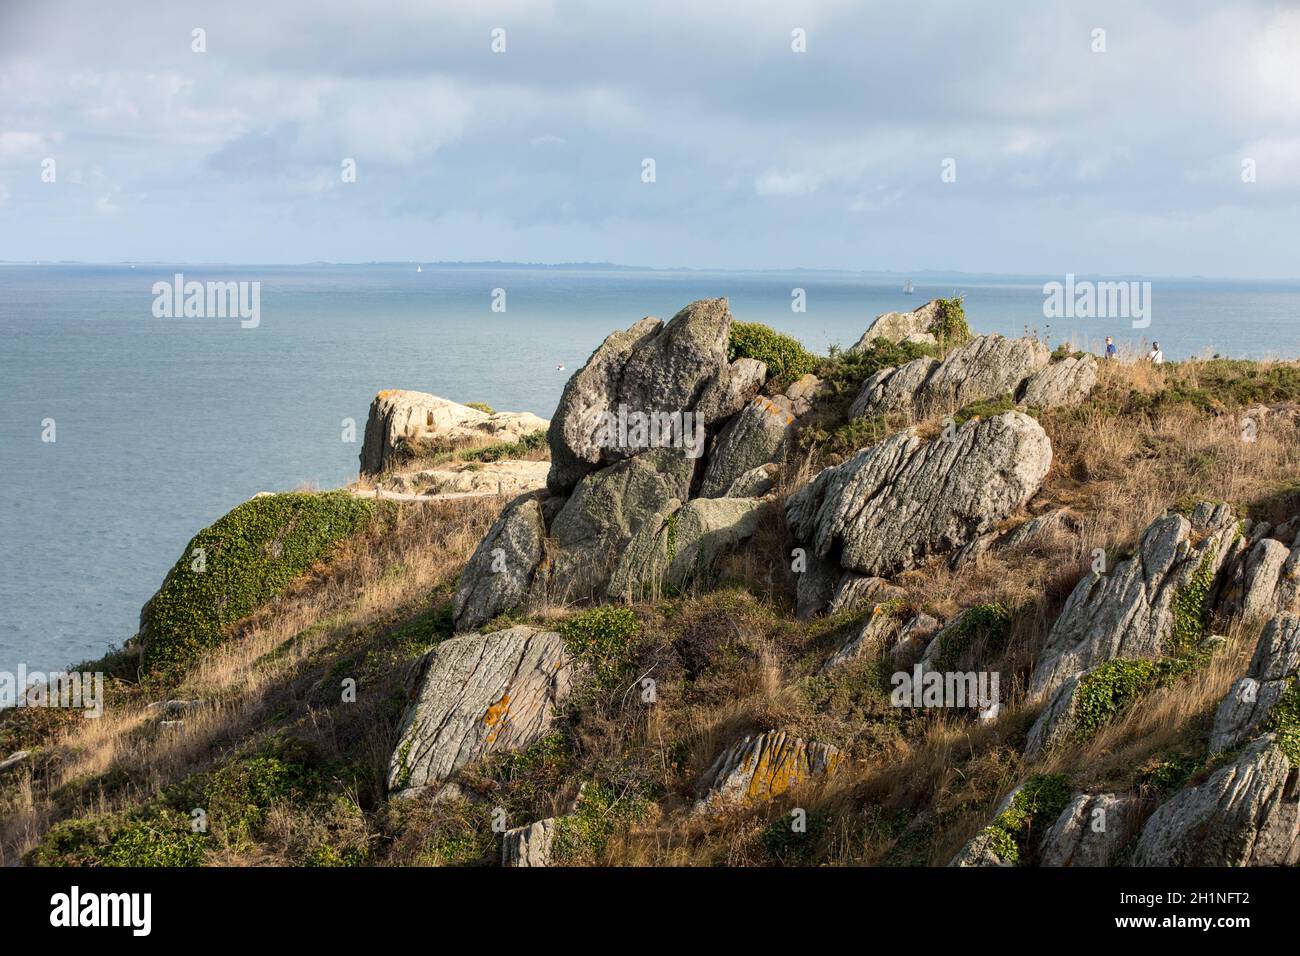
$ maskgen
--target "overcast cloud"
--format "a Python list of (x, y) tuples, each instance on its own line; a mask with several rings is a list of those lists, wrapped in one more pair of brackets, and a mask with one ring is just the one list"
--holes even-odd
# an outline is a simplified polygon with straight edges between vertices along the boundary
[[(0, 260), (48, 259), (273, 262), (404, 260), (608, 261), (666, 267), (821, 268), (1292, 277), (1300, 273), (1300, 4), (1273, 2), (895, 2), (474, 2), (314, 2), (125, 3), (0, 0)], [(491, 52), (491, 30), (506, 29), (506, 53)], [(193, 29), (205, 29), (207, 53), (191, 52)], [(655, 159), (657, 182), (642, 183), (642, 160)], [(356, 159), (357, 182), (342, 182), (343, 159)], [(944, 159), (956, 160), (957, 182), (940, 181)], [(55, 159), (56, 183), (41, 182), (42, 161)], [(807, 53), (790, 49), (795, 28), (806, 30)], [(1095, 28), (1105, 29), (1106, 52), (1093, 52)], [(1247, 159), (1255, 161), (1256, 182), (1241, 181)]]

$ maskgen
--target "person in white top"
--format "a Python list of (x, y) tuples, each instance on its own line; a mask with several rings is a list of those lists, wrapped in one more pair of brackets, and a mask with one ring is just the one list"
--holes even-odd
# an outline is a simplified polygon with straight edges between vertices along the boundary
[(1147, 357), (1150, 362), (1155, 365), (1162, 365), (1164, 361), (1163, 353), (1158, 342), (1153, 342), (1153, 346)]

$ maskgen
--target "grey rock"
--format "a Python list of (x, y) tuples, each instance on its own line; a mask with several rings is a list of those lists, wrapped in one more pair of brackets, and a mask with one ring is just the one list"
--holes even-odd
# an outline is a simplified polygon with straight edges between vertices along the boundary
[(887, 367), (879, 370), (866, 380), (850, 408), (850, 418), (906, 413), (909, 417), (917, 413), (919, 406), (919, 398), (926, 383), (940, 366), (939, 360), (929, 357), (921, 357), (898, 367)]
[(800, 417), (808, 413), (813, 407), (818, 399), (824, 395), (828, 390), (827, 386), (815, 375), (808, 373), (789, 385), (784, 394), (790, 403), (792, 412), (796, 417)]
[(1013, 864), (1004, 861), (999, 857), (994, 848), (994, 835), (983, 829), (966, 844), (953, 860), (949, 863), (950, 867), (970, 868), (975, 867), (1009, 867)]
[(1032, 761), (1067, 740), (1075, 730), (1079, 685), (1083, 675), (1073, 675), (1057, 687), (1028, 733), (1024, 754), (1025, 761)]
[(705, 776), (704, 793), (694, 809), (698, 813), (772, 799), (794, 787), (833, 774), (845, 759), (836, 747), (803, 740), (782, 731), (770, 731), (759, 735), (748, 735), (722, 752)]
[[(1077, 583), (1051, 630), (1031, 676), (1030, 697), (1043, 698), (1070, 678), (1115, 657), (1152, 658), (1165, 654), (1174, 628), (1174, 599), (1202, 571), (1211, 582), (1218, 582), (1220, 570), (1230, 564), (1242, 546), (1234, 517), (1226, 507), (1204, 504), (1196, 508), (1191, 519), (1173, 513), (1153, 522), (1144, 532), (1136, 555), (1117, 564), (1109, 575), (1090, 574)], [(1208, 599), (1214, 601), (1213, 587)]]
[(1244, 564), (1244, 585), (1241, 612), (1245, 619), (1256, 619), (1268, 617), (1279, 611), (1279, 588), (1284, 568), (1292, 555), (1287, 546), (1272, 538), (1262, 538), (1247, 553)]
[(707, 427), (720, 422), (740, 412), (751, 399), (757, 394), (767, 378), (767, 365), (761, 361), (748, 358), (739, 358), (721, 368), (709, 382), (695, 406), (695, 412), (702, 417)]
[(917, 614), (900, 629), (895, 647), (895, 659), (901, 661), (908, 658), (913, 658), (926, 648), (932, 637), (941, 626), (939, 620), (923, 612)]
[(518, 749), (533, 743), (549, 730), (557, 707), (568, 695), (573, 670), (560, 634), (521, 625), (487, 635), (471, 635), (445, 640), (426, 655), (415, 698), (403, 720), (388, 771), (388, 788), (393, 791), (440, 785), (463, 767), (494, 752)]
[(711, 451), (698, 496), (704, 498), (721, 497), (735, 481), (754, 468), (778, 461), (784, 452), (795, 422), (792, 403), (784, 395), (773, 398), (757, 396), (721, 430)]
[(816, 554), (805, 548), (805, 569), (796, 573), (796, 617), (801, 620), (806, 620), (826, 610), (835, 593), (840, 575), (839, 567), (832, 561), (818, 558)]
[(204, 705), (204, 701), (196, 699), (170, 699), (165, 701), (153, 702), (146, 706), (146, 713), (163, 716), (168, 718), (182, 716), (190, 712), (200, 710)]
[(1091, 393), (1098, 381), (1098, 366), (1096, 358), (1089, 353), (1079, 357), (1068, 357), (1060, 361), (1050, 363), (1035, 373), (1024, 383), (1019, 399), (1021, 403), (1033, 407), (1048, 408), (1071, 407), (1082, 403)]
[(1280, 614), (1269, 621), (1259, 639), (1247, 674), (1236, 681), (1218, 708), (1210, 739), (1210, 749), (1214, 752), (1231, 749), (1260, 731), (1280, 699), (1295, 684), (1300, 667), (1300, 617)]
[(536, 494), (527, 494), (509, 504), (481, 541), (463, 571), (453, 599), (452, 609), (454, 630), (458, 633), (473, 630), (500, 614), (519, 608), (526, 603), (536, 570), (542, 558), (545, 533), (541, 504)]
[(1298, 770), (1292, 766), (1271, 733), (1253, 740), (1233, 761), (1217, 770), (1202, 784), (1182, 789), (1152, 814), (1145, 823), (1131, 860), (1134, 866), (1293, 866), (1300, 862), (1300, 788), (1297, 783)]
[[(553, 459), (547, 486), (557, 494), (567, 493), (588, 473), (639, 451), (612, 447), (605, 440), (604, 416), (608, 412), (617, 413), (620, 404), (639, 414), (692, 412), (726, 364), (726, 346), (732, 317), (725, 298), (692, 302), (665, 325), (654, 319), (645, 319), (628, 330), (611, 334), (567, 383), (548, 434)], [(719, 383), (709, 400), (716, 413), (724, 399), (728, 385)]]
[(529, 825), (509, 830), (503, 834), (502, 853), (502, 867), (545, 867), (551, 864), (553, 843), (558, 829), (558, 822), (556, 818), (547, 818)]
[(776, 485), (779, 467), (774, 464), (765, 464), (752, 469), (742, 474), (731, 483), (723, 497), (728, 498), (762, 497), (772, 492)]
[(757, 527), (763, 502), (756, 499), (700, 498), (665, 512), (647, 522), (622, 551), (609, 585), (609, 597), (637, 600), (647, 595), (658, 595), (667, 586), (683, 588), (693, 582), (709, 579), (719, 557), (750, 538)]
[(659, 520), (687, 499), (696, 461), (674, 449), (655, 449), (584, 476), (552, 521), (547, 559), (535, 576), (529, 600), (535, 604), (561, 604), (605, 596), (624, 550), (647, 524)]
[(883, 339), (892, 343), (899, 343), (913, 336), (928, 336), (933, 339), (930, 333), (931, 328), (940, 317), (940, 300), (936, 299), (928, 302), (910, 312), (891, 312), (878, 315), (864, 334), (849, 350), (854, 352), (866, 350), (876, 338)]
[(877, 653), (885, 649), (898, 634), (900, 627), (900, 622), (896, 616), (878, 605), (823, 665), (820, 673), (825, 673), (848, 662)]
[(786, 518), (795, 540), (809, 543), (816, 556), (827, 560), (837, 554), (841, 567), (868, 575), (890, 576), (914, 567), (932, 555), (950, 552), (970, 542), (1022, 507), (1039, 488), (1051, 465), (1051, 444), (1039, 423), (1015, 411), (982, 420), (968, 422), (951, 437), (924, 442), (913, 429), (901, 432), (845, 462), (822, 471), (812, 481), (787, 499)]
[(19, 750), (0, 761), (0, 773), (20, 765), (31, 757), (31, 751), (27, 750)]
[(849, 611), (872, 608), (890, 601), (903, 598), (906, 592), (882, 578), (847, 572), (841, 576), (827, 610), (832, 614)]
[(1134, 795), (1109, 793), (1095, 794), (1080, 793), (1075, 795), (1044, 837), (1039, 849), (1038, 865), (1053, 867), (1107, 867), (1122, 847), (1128, 842), (1134, 830), (1139, 802)]

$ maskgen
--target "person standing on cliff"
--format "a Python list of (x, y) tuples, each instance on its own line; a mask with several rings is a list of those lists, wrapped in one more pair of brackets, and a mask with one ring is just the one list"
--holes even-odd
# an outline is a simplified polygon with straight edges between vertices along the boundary
[(1152, 348), (1147, 357), (1148, 360), (1154, 365), (1159, 366), (1164, 364), (1164, 356), (1158, 342), (1153, 342)]
[(1114, 359), (1117, 354), (1117, 348), (1111, 336), (1107, 336), (1105, 340), (1105, 358), (1108, 360)]

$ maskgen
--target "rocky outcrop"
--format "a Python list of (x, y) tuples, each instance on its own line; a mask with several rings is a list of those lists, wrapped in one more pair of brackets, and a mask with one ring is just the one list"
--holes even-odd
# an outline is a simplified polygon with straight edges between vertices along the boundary
[(558, 820), (552, 817), (541, 820), (533, 824), (509, 830), (503, 834), (502, 851), (502, 867), (546, 867), (551, 865), (553, 843), (558, 829)]
[(763, 734), (746, 736), (721, 753), (705, 777), (704, 794), (695, 809), (700, 812), (771, 799), (797, 786), (834, 773), (845, 759), (840, 750), (828, 745), (807, 742), (784, 732), (770, 731)]
[(757, 528), (763, 502), (757, 499), (699, 498), (665, 512), (642, 525), (641, 529), (622, 552), (610, 581), (609, 592), (610, 597), (632, 600), (661, 593), (665, 588), (683, 588), (694, 581), (708, 579), (720, 555), (749, 539)]
[(1288, 691), (1295, 693), (1300, 671), (1300, 616), (1281, 615), (1271, 619), (1260, 636), (1247, 674), (1236, 681), (1218, 709), (1210, 738), (1210, 750), (1215, 752), (1231, 749), (1264, 729), (1271, 714)]
[(897, 637), (901, 623), (897, 617), (883, 606), (877, 605), (862, 623), (852, 632), (850, 636), (823, 665), (821, 672), (825, 673), (851, 661), (874, 654), (884, 649)]
[(547, 560), (534, 581), (531, 598), (538, 603), (568, 603), (572, 601), (605, 597), (623, 552), (647, 524), (674, 510), (688, 497), (696, 461), (673, 449), (656, 449), (591, 473), (582, 479), (551, 522)]
[(955, 410), (976, 402), (1018, 394), (1026, 381), (1049, 365), (1050, 354), (1045, 345), (1033, 338), (1008, 339), (997, 334), (973, 337), (940, 361), (922, 357), (899, 367), (882, 369), (867, 379), (850, 409), (850, 416), (856, 418), (902, 413), (913, 420)]
[(841, 576), (832, 596), (827, 611), (832, 614), (876, 607), (904, 597), (904, 591), (882, 578), (863, 575), (852, 572), (845, 572)]
[(1296, 609), (1296, 593), (1297, 563), (1300, 559), (1300, 550), (1293, 553), (1285, 544), (1271, 537), (1263, 537), (1253, 544), (1246, 556), (1242, 572), (1241, 614), (1246, 619), (1265, 619), (1277, 613)]
[(536, 571), (542, 559), (546, 532), (539, 495), (529, 494), (516, 499), (504, 511), (479, 544), (463, 571), (453, 599), (453, 628), (458, 634), (477, 628), (498, 615), (522, 606), (530, 593)]
[(550, 465), (549, 461), (501, 460), (481, 463), (471, 461), (453, 462), (441, 467), (420, 470), (405, 474), (395, 473), (382, 477), (376, 484), (382, 491), (418, 495), (467, 495), (479, 496), (506, 495), (513, 497), (544, 488)]
[(1092, 354), (1084, 354), (1080, 356), (1071, 356), (1059, 361), (1050, 363), (1036, 372), (1026, 380), (1019, 396), (1020, 403), (1030, 407), (1051, 408), (1071, 407), (1082, 403), (1091, 393), (1098, 381), (1098, 362)]
[(1131, 858), (1134, 866), (1295, 866), (1300, 860), (1300, 772), (1290, 762), (1272, 733), (1253, 740), (1233, 761), (1214, 772), (1204, 783), (1183, 789), (1148, 817)]
[(1090, 574), (1078, 583), (1050, 631), (1031, 678), (1030, 696), (1044, 698), (1072, 677), (1115, 657), (1154, 658), (1170, 652), (1180, 614), (1187, 626), (1198, 620), (1216, 601), (1221, 569), (1230, 565), (1243, 546), (1237, 524), (1227, 506), (1204, 504), (1197, 506), (1190, 518), (1174, 513), (1152, 522), (1143, 535), (1136, 555), (1118, 563), (1108, 575)]
[(782, 455), (793, 430), (795, 419), (793, 403), (783, 395), (770, 398), (758, 395), (722, 429), (709, 455), (709, 459), (699, 491), (701, 498), (720, 497), (742, 476), (756, 468), (777, 461)]
[(965, 567), (988, 553), (1007, 552), (1019, 548), (1031, 548), (1051, 534), (1058, 531), (1073, 531), (1077, 526), (1074, 517), (1063, 509), (1056, 509), (1034, 517), (1004, 532), (991, 532), (976, 539), (954, 554), (951, 563), (954, 569)]
[(1025, 504), (1039, 488), (1051, 465), (1051, 445), (1040, 424), (1024, 414), (1010, 412), (981, 421), (970, 421), (949, 438), (941, 437), (927, 443), (913, 430), (904, 431), (842, 463), (822, 471), (812, 481), (787, 499), (786, 519), (797, 542), (807, 542), (815, 558), (836, 561), (840, 567), (866, 575), (886, 576), (912, 568), (932, 555), (950, 552), (979, 537)]
[(755, 359), (739, 358), (720, 369), (710, 381), (695, 406), (695, 411), (710, 425), (724, 420), (740, 412), (758, 393), (767, 378), (767, 365)]
[(403, 390), (385, 390), (377, 394), (371, 405), (366, 425), (360, 460), (362, 474), (379, 474), (396, 466), (411, 452), (422, 446), (443, 447), (517, 441), (529, 434), (546, 430), (549, 422), (531, 413), (489, 413), (426, 393)]
[[(666, 324), (648, 317), (627, 330), (610, 335), (566, 385), (548, 433), (553, 463), (547, 483), (553, 494), (566, 494), (587, 474), (644, 450), (611, 443), (605, 423), (607, 414), (617, 414), (620, 406), (640, 414), (694, 412), (698, 402), (707, 396), (710, 414), (723, 415), (732, 392), (725, 354), (732, 317), (725, 298), (692, 302)], [(756, 369), (750, 365), (736, 372), (737, 378), (753, 377)], [(720, 374), (728, 376), (728, 382), (713, 385)], [(749, 387), (737, 385), (737, 396)], [(706, 427), (714, 422), (702, 420)]]
[(761, 465), (742, 474), (732, 482), (722, 497), (729, 498), (762, 497), (769, 494), (774, 490), (779, 472), (778, 466), (770, 464)]
[(388, 786), (391, 791), (416, 792), (440, 786), (461, 768), (492, 753), (522, 748), (543, 736), (550, 727), (556, 708), (569, 693), (572, 667), (560, 634), (522, 626), (486, 635), (473, 635), (445, 640), (426, 655), (414, 700), (403, 720), (388, 771)]
[(1067, 740), (1076, 728), (1076, 715), (1080, 683), (1085, 674), (1071, 676), (1053, 692), (1028, 734), (1024, 751), (1024, 760), (1031, 761)]
[(1075, 795), (1044, 837), (1038, 851), (1038, 865), (1052, 867), (1102, 867), (1109, 866), (1131, 837), (1135, 827), (1139, 802), (1134, 795), (1109, 793), (1094, 794), (1080, 793)]
[(878, 315), (871, 325), (859, 340), (849, 351), (862, 351), (868, 348), (874, 340), (879, 339), (896, 344), (910, 339), (914, 341), (919, 338), (928, 336), (933, 340), (932, 330), (941, 317), (941, 300), (936, 299), (930, 301), (910, 312), (891, 312)]

